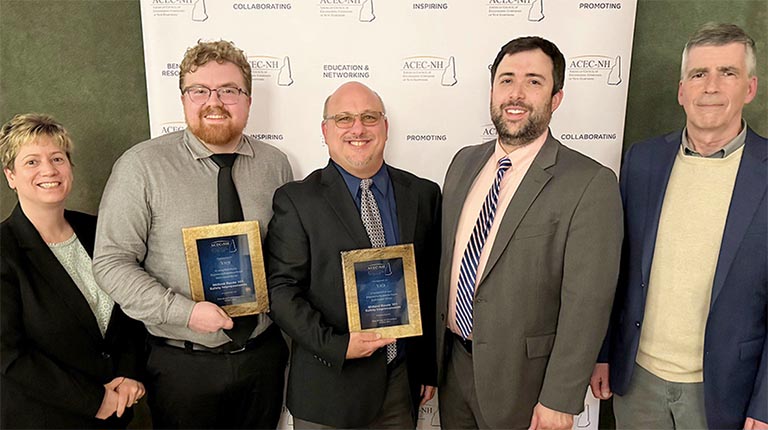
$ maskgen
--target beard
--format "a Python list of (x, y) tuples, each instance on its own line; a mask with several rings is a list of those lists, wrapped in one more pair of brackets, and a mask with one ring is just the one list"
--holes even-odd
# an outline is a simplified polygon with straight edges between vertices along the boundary
[(228, 144), (238, 138), (244, 130), (230, 121), (225, 124), (215, 125), (205, 124), (204, 119), (205, 115), (214, 114), (224, 115), (231, 119), (229, 111), (222, 107), (209, 107), (200, 111), (198, 115), (198, 120), (196, 124), (189, 126), (193, 134), (204, 143), (215, 146), (223, 146)]
[[(534, 109), (532, 106), (522, 102), (514, 102), (506, 103), (498, 107), (491, 104), (491, 115), (492, 121), (497, 131), (498, 140), (504, 145), (518, 147), (526, 145), (532, 142), (547, 130), (552, 116), (552, 103), (550, 99), (541, 109)], [(528, 118), (524, 124), (515, 132), (510, 130), (503, 116), (503, 110), (511, 106), (521, 107), (528, 110), (529, 114)]]

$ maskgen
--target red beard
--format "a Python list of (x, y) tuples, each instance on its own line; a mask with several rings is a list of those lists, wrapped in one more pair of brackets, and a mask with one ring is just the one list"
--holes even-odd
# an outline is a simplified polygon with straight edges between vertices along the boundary
[(209, 107), (200, 111), (198, 116), (199, 122), (194, 126), (190, 126), (191, 130), (196, 137), (207, 144), (215, 146), (223, 146), (228, 144), (237, 138), (242, 134), (243, 129), (238, 129), (237, 126), (230, 121), (226, 124), (216, 125), (205, 124), (204, 119), (205, 115), (214, 114), (224, 115), (228, 118), (232, 118), (230, 114), (225, 108), (219, 107)]

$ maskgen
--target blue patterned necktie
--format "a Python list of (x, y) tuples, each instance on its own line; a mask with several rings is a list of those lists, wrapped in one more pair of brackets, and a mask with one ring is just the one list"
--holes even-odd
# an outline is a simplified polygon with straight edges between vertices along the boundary
[[(370, 188), (372, 184), (372, 179), (362, 179), (360, 183), (360, 213), (363, 224), (373, 247), (383, 247), (387, 245), (380, 213), (376, 201)], [(397, 348), (395, 343), (387, 345), (387, 363), (393, 362), (397, 355)]]
[(478, 265), (488, 234), (493, 224), (497, 207), (500, 185), (505, 172), (513, 165), (507, 156), (499, 160), (494, 182), (487, 195), (471, 234), (461, 261), (457, 291), (456, 312), (456, 321), (463, 338), (468, 338), (472, 332), (473, 322), (473, 303)]

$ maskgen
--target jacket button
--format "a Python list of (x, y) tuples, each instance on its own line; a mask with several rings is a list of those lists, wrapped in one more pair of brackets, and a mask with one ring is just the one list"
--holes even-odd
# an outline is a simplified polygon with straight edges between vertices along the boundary
[(443, 321), (444, 321), (445, 317), (445, 316), (444, 314), (440, 314), (440, 320)]
[(645, 283), (641, 283), (641, 288), (645, 288), (646, 287)]
[(635, 324), (635, 326), (639, 328), (641, 325), (642, 324), (638, 321), (636, 321)]

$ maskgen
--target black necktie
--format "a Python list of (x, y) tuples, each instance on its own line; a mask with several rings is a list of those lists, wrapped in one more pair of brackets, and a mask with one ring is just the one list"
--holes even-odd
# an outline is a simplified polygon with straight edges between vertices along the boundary
[(218, 179), (218, 203), (219, 223), (235, 222), (244, 220), (241, 204), (232, 176), (232, 167), (237, 157), (237, 154), (212, 154), (211, 159), (219, 166)]
[[(223, 223), (243, 221), (244, 217), (240, 201), (232, 176), (232, 168), (238, 154), (214, 154), (210, 157), (219, 167), (217, 187), (218, 197), (218, 205), (219, 223)], [(259, 321), (255, 315), (233, 318), (234, 325), (232, 329), (224, 331), (236, 343), (241, 346), (244, 346)]]

